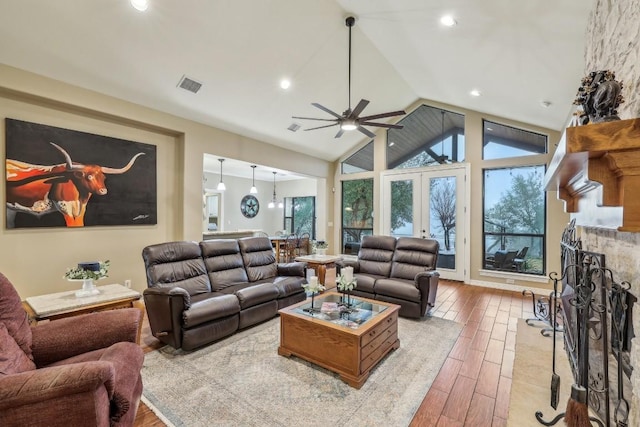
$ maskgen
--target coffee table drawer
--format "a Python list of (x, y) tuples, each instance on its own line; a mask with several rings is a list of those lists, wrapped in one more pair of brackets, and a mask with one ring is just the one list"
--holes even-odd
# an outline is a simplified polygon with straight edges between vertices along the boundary
[(363, 347), (368, 344), (380, 335), (393, 323), (397, 323), (397, 319), (398, 315), (396, 311), (390, 316), (389, 316), (379, 323), (372, 329), (361, 337), (361, 346)]
[(398, 340), (397, 335), (397, 328), (385, 339), (379, 347), (361, 361), (360, 372), (361, 374), (366, 372), (380, 360), (391, 348)]
[(397, 335), (397, 322), (395, 322), (390, 325), (381, 333), (377, 334), (377, 337), (375, 338), (367, 344), (362, 346), (361, 360), (365, 360), (368, 356), (381, 346), (390, 336)]

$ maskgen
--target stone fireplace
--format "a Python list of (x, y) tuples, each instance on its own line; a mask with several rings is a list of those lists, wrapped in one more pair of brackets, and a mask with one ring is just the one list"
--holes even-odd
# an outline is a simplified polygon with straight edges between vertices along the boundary
[[(595, 70), (609, 69), (615, 71), (617, 77), (624, 85), (622, 93), (626, 101), (618, 108), (621, 119), (630, 119), (640, 117), (640, 68), (636, 65), (640, 63), (640, 2), (633, 0), (610, 1), (606, 0), (594, 0), (593, 8), (585, 35), (585, 64), (584, 75)], [(614, 228), (600, 227), (597, 215), (584, 222), (577, 229), (585, 250), (606, 254), (606, 265), (618, 274), (617, 280), (628, 281), (631, 285), (631, 292), (636, 298), (640, 297), (640, 232), (620, 232)], [(636, 368), (632, 374), (631, 381), (634, 392), (631, 401), (629, 426), (640, 426), (640, 304), (636, 303), (633, 310), (633, 326), (637, 336), (631, 342), (630, 362)]]

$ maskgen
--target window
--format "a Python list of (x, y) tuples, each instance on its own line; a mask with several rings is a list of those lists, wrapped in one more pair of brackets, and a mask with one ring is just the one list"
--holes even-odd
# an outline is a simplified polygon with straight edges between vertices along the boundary
[(495, 169), (485, 169), (484, 174), (484, 204), (483, 208), (484, 220), (483, 230), (484, 242), (484, 269), (543, 275), (545, 274), (545, 261), (546, 201), (543, 181), (545, 165)]
[(342, 174), (349, 174), (369, 171), (373, 171), (374, 144), (372, 140), (364, 147), (352, 155), (341, 164)]
[(357, 254), (363, 236), (373, 234), (373, 179), (342, 181), (342, 252), (346, 254)]
[(464, 115), (451, 112), (438, 108), (422, 105), (401, 120), (397, 123), (403, 125), (403, 129), (388, 129), (387, 134), (387, 147), (386, 151), (387, 163), (387, 169), (399, 169), (420, 167), (450, 163), (463, 162), (465, 157)]
[(524, 156), (547, 153), (547, 136), (484, 120), (483, 123), (483, 159), (488, 160)]
[(284, 200), (284, 229), (293, 234), (301, 235), (308, 232), (312, 240), (315, 239), (315, 196), (308, 196), (306, 197), (286, 197)]

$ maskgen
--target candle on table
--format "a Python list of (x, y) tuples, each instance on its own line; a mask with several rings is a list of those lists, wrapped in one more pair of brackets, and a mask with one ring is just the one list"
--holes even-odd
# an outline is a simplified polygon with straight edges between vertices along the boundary
[(316, 276), (311, 276), (309, 280), (309, 282), (310, 286), (315, 288), (316, 287), (318, 286), (318, 277)]
[(343, 273), (346, 280), (350, 282), (351, 281), (353, 280), (353, 267), (349, 266), (343, 268), (344, 272), (345, 273)]

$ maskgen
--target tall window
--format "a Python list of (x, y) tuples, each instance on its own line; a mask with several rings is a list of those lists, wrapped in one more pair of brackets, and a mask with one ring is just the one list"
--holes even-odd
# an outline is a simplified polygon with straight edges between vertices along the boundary
[(308, 196), (306, 197), (286, 197), (284, 200), (284, 228), (290, 233), (296, 234), (299, 236), (305, 233), (309, 233), (311, 239), (315, 239), (315, 221), (316, 217), (315, 210), (315, 196)]
[(524, 156), (547, 153), (547, 136), (485, 120), (483, 122), (483, 159), (488, 160)]
[(545, 171), (545, 165), (495, 169), (485, 169), (484, 174), (484, 204), (483, 208), (484, 220), (483, 232), (484, 238), (484, 268), (488, 269), (541, 275), (545, 275), (545, 263), (546, 203), (543, 179)]
[(346, 254), (357, 254), (363, 236), (373, 234), (373, 179), (342, 181), (342, 252)]
[(387, 169), (402, 169), (460, 162), (464, 161), (465, 156), (464, 147), (465, 140), (464, 135), (464, 115), (451, 112), (439, 108), (422, 105), (402, 119), (398, 124), (404, 125), (402, 129), (391, 129), (387, 131)]

